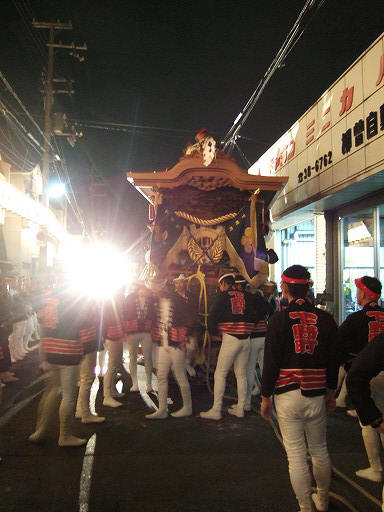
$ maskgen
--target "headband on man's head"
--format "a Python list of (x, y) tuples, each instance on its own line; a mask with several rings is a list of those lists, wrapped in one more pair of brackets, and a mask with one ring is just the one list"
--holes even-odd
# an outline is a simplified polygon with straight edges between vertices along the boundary
[(371, 290), (362, 282), (362, 278), (357, 278), (356, 280), (355, 278), (355, 283), (356, 287), (361, 289), (368, 298), (371, 298), (377, 300), (380, 298), (381, 294), (379, 294)]
[(309, 284), (310, 280), (305, 278), (303, 279), (293, 277), (289, 277), (285, 275), (284, 276), (284, 272), (281, 277), (282, 281), (288, 284), (300, 284), (298, 285)]
[(226, 273), (222, 275), (218, 278), (218, 283), (222, 283), (221, 282), (224, 278), (231, 277), (235, 280), (236, 277), (234, 273)]

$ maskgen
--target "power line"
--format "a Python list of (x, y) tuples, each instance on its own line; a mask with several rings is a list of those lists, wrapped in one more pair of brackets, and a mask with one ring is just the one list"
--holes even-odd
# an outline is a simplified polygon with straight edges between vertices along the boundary
[(7, 123), (12, 127), (14, 131), (19, 133), (23, 137), (24, 141), (28, 143), (34, 150), (37, 153), (41, 156), (43, 147), (39, 143), (26, 128), (16, 117), (9, 109), (9, 106), (5, 102), (5, 100), (0, 99), (0, 109)]
[(0, 72), (0, 77), (7, 89), (12, 95), (30, 120), (37, 129), (52, 150), (53, 150), (53, 148), (50, 142), (45, 136), (43, 132), (37, 123), (24, 105), (5, 77), (1, 71)]
[(236, 139), (240, 130), (248, 118), (266, 86), (276, 70), (280, 68), (283, 64), (285, 59), (298, 41), (315, 14), (323, 4), (325, 0), (307, 0), (303, 8), (293, 26), (285, 39), (283, 44), (276, 55), (273, 61), (258, 84), (251, 97), (236, 118), (232, 126), (223, 139), (224, 150)]

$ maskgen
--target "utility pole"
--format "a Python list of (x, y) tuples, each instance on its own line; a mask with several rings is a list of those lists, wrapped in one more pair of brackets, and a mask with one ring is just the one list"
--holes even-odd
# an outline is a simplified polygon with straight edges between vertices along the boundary
[(47, 71), (45, 79), (44, 90), (44, 133), (45, 137), (44, 144), (42, 176), (43, 180), (43, 191), (44, 205), (49, 206), (49, 200), (47, 187), (49, 179), (49, 167), (52, 156), (51, 150), (53, 149), (51, 144), (52, 134), (52, 111), (54, 100), (54, 94), (60, 93), (71, 94), (74, 92), (72, 86), (72, 81), (69, 81), (69, 89), (54, 90), (54, 82), (68, 82), (68, 80), (61, 78), (54, 78), (54, 48), (71, 49), (70, 54), (80, 61), (84, 61), (84, 57), (77, 51), (86, 51), (87, 47), (85, 43), (81, 46), (77, 46), (73, 43), (69, 45), (60, 44), (55, 44), (55, 31), (66, 30), (72, 30), (72, 23), (63, 23), (59, 20), (55, 22), (41, 22), (34, 19), (32, 23), (33, 28), (49, 30), (48, 55)]

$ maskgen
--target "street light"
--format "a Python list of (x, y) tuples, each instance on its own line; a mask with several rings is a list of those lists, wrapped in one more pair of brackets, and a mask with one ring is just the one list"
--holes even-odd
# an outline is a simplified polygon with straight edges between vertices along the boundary
[(61, 182), (54, 182), (56, 183), (51, 183), (48, 187), (47, 194), (49, 199), (54, 198), (52, 199), (57, 199), (63, 196), (66, 192), (66, 188), (65, 183)]

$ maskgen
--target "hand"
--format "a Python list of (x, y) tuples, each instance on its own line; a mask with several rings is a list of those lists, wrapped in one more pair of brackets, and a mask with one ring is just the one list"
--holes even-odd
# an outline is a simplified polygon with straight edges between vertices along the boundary
[(262, 417), (267, 421), (271, 419), (273, 407), (272, 405), (272, 401), (268, 398), (263, 396), (262, 399), (260, 411)]
[(335, 411), (336, 407), (336, 400), (334, 392), (334, 390), (328, 389), (327, 388), (325, 400), (326, 410), (328, 414), (329, 414)]
[(384, 434), (384, 422), (382, 422), (375, 430), (380, 434)]
[(40, 370), (44, 373), (50, 370), (51, 368), (51, 364), (46, 361), (42, 361), (39, 366)]

